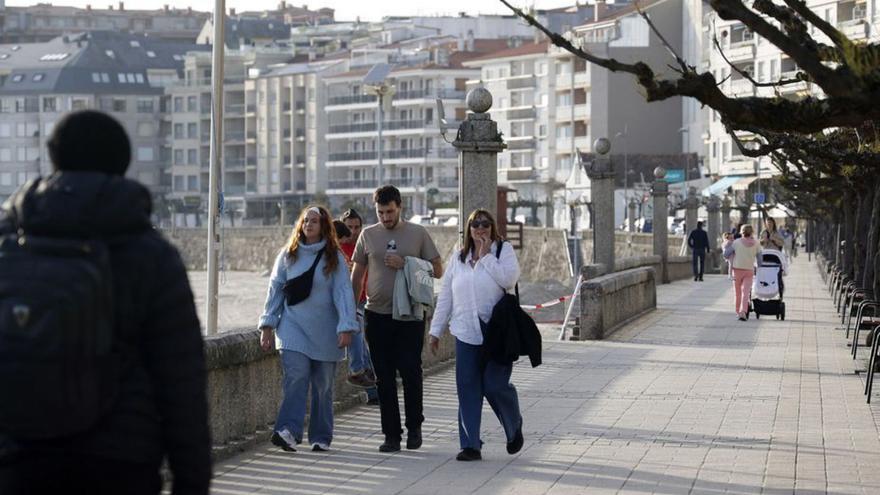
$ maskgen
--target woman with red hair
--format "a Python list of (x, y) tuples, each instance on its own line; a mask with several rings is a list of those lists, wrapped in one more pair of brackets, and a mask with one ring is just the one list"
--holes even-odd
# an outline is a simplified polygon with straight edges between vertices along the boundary
[(307, 391), (312, 385), (308, 439), (314, 451), (329, 450), (333, 431), (333, 383), (337, 362), (343, 358), (343, 348), (350, 344), (352, 333), (358, 330), (352, 285), (344, 256), (340, 251), (331, 216), (325, 208), (313, 205), (302, 210), (287, 246), (279, 253), (273, 268), (263, 315), (260, 317), (261, 345), (267, 351), (274, 347), (279, 350), (283, 373), (283, 396), (271, 442), (286, 451), (293, 452), (296, 444), (302, 443)]

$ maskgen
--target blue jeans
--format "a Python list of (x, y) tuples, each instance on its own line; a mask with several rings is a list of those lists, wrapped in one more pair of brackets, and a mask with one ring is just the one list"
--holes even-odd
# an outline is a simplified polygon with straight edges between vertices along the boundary
[[(351, 374), (358, 373), (368, 369), (373, 370), (373, 367), (368, 347), (366, 343), (363, 320), (361, 322), (361, 331), (352, 335), (351, 343), (348, 349), (349, 369)], [(375, 386), (366, 389), (367, 398), (371, 400), (378, 398), (378, 393)], [(363, 303), (359, 305), (359, 309), (363, 309)]]
[(308, 438), (309, 442), (330, 445), (333, 434), (333, 386), (336, 366), (336, 362), (320, 361), (313, 360), (301, 352), (280, 350), (283, 379), (283, 396), (275, 425), (275, 431), (286, 429), (300, 442), (303, 437), (303, 428), (309, 384), (312, 388)]
[(510, 380), (512, 372), (512, 364), (502, 365), (490, 360), (485, 363), (481, 346), (471, 345), (456, 339), (456, 382), (459, 401), (459, 414), (458, 419), (459, 427), (460, 447), (481, 450), (480, 430), (483, 399), (485, 397), (504, 429), (508, 443), (512, 441), (522, 424), (522, 418), (519, 408), (517, 392)]

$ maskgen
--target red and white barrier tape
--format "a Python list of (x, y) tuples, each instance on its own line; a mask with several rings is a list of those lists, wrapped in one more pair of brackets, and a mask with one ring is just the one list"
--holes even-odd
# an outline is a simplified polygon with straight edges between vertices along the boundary
[(535, 305), (521, 305), (522, 308), (526, 310), (538, 310), (554, 306), (559, 304), (565, 301), (573, 299), (575, 295), (570, 295), (568, 296), (564, 296), (552, 301)]

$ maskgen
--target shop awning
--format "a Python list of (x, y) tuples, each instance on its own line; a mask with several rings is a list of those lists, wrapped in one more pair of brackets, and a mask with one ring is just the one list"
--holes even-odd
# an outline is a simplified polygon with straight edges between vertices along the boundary
[(747, 190), (752, 182), (753, 182), (759, 178), (756, 176), (750, 176), (742, 178), (731, 186), (734, 190), (738, 191), (743, 190)]
[(710, 196), (712, 195), (721, 196), (726, 192), (726, 190), (734, 184), (743, 179), (743, 176), (725, 176), (715, 182), (702, 190), (702, 196)]

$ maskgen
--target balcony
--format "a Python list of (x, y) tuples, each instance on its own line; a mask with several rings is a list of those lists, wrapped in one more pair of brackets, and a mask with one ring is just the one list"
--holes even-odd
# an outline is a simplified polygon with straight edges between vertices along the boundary
[(295, 107), (294, 107), (297, 113), (304, 113), (305, 111), (306, 105), (305, 107), (305, 102), (299, 101), (295, 103)]
[(443, 188), (457, 188), (459, 184), (459, 180), (454, 177), (441, 177), (436, 180), (438, 187)]
[(229, 131), (225, 133), (224, 140), (225, 143), (234, 142), (243, 142), (245, 139), (245, 131)]
[(256, 166), (257, 162), (257, 158), (255, 157), (248, 157), (246, 160), (246, 165), (250, 167), (255, 166)]
[(245, 104), (225, 104), (224, 115), (227, 116), (239, 116), (239, 117), (245, 113)]
[(556, 89), (571, 89), (574, 82), (574, 86), (579, 88), (589, 86), (589, 72), (585, 71), (580, 71), (575, 73), (574, 74), (574, 81), (572, 81), (572, 76), (571, 72), (557, 75), (556, 78)]
[[(572, 105), (567, 105), (565, 106), (558, 106), (556, 109), (556, 122), (566, 122), (572, 120)], [(590, 114), (590, 109), (588, 104), (584, 103), (582, 104), (576, 104), (574, 107), (574, 120), (583, 120), (589, 118)]]
[(864, 18), (860, 19), (854, 19), (838, 23), (838, 29), (852, 41), (858, 41), (866, 39), (868, 36), (868, 31), (869, 25), (866, 23)]
[(514, 76), (507, 79), (506, 83), (508, 91), (509, 90), (526, 89), (535, 87), (537, 78), (534, 74), (528, 74), (526, 75)]
[(252, 114), (256, 113), (256, 105), (254, 104), (247, 104), (246, 107), (246, 113), (248, 114)]
[(305, 138), (305, 132), (303, 129), (299, 129), (295, 131), (295, 138), (298, 140), (304, 140)]
[(246, 185), (228, 185), (223, 188), (224, 195), (243, 195), (246, 191)]
[(282, 111), (285, 112), (290, 112), (292, 108), (292, 106), (290, 102), (284, 102), (282, 105)]
[(732, 80), (730, 82), (730, 94), (733, 96), (754, 96), (755, 92), (755, 86), (750, 80), (743, 78)]
[(374, 179), (346, 179), (336, 180), (332, 179), (328, 181), (328, 189), (366, 189), (375, 188), (378, 182)]
[[(328, 134), (340, 134), (364, 132), (373, 132), (378, 130), (377, 125), (374, 121), (365, 123), (334, 125), (329, 126)], [(383, 131), (390, 131), (412, 129), (421, 129), (429, 125), (422, 120), (401, 120), (399, 121), (388, 121), (383, 123)]]
[(523, 119), (533, 119), (537, 117), (537, 112), (534, 106), (519, 106), (517, 107), (513, 107), (506, 109), (507, 114), (506, 116), (508, 120)]
[[(389, 150), (383, 150), (383, 159), (414, 159), (437, 158), (444, 158), (449, 159), (458, 157), (457, 151), (453, 148), (444, 147), (433, 149), (416, 148)], [(375, 151), (360, 151), (358, 152), (349, 152), (329, 153), (327, 162), (377, 161), (379, 154)]]
[(450, 99), (463, 100), (467, 93), (464, 91), (441, 89), (437, 90), (429, 90), (421, 89), (419, 90), (402, 91), (397, 93), (392, 98), (397, 101), (420, 99), (426, 99), (433, 100), (437, 98), (446, 99)]
[(239, 158), (228, 158), (224, 159), (225, 164), (225, 168), (227, 171), (234, 170), (243, 170), (245, 166), (246, 162), (245, 158)]
[(509, 150), (514, 150), (533, 149), (535, 146), (535, 136), (512, 136), (505, 139)]
[(255, 140), (256, 140), (256, 132), (254, 131), (247, 131), (246, 136), (248, 141)]
[(506, 178), (508, 182), (521, 181), (532, 181), (535, 175), (535, 170), (531, 168), (520, 168), (518, 169), (506, 169)]
[(356, 104), (367, 103), (374, 103), (377, 101), (377, 97), (373, 95), (350, 95), (348, 96), (340, 96), (328, 98), (327, 106), (332, 106)]
[(736, 43), (732, 43), (729, 48), (724, 53), (731, 62), (746, 61), (754, 59), (755, 53), (755, 43), (751, 40)]

